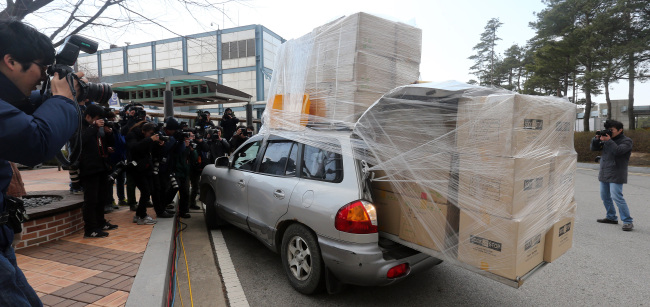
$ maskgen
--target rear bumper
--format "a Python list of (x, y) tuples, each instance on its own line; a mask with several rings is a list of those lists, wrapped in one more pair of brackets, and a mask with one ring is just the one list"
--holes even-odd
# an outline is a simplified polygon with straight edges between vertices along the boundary
[[(348, 242), (342, 242), (318, 236), (319, 243), (323, 260), (328, 269), (343, 283), (364, 286), (380, 286), (393, 284), (411, 275), (427, 269), (439, 263), (439, 259), (434, 258), (422, 253), (418, 253), (401, 259), (384, 259), (384, 252), (377, 243), (361, 244), (352, 244)], [(403, 263), (408, 263), (410, 268), (409, 273), (401, 277), (392, 279), (387, 278), (386, 275), (389, 269)]]

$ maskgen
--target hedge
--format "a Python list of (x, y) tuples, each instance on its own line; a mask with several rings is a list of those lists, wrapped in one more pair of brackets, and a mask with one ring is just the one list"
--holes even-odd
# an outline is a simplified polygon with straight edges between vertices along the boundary
[[(600, 155), (600, 152), (592, 152), (589, 148), (591, 140), (595, 135), (595, 132), (592, 131), (588, 132), (576, 132), (574, 140), (575, 149), (578, 154), (578, 162), (593, 162), (596, 156)], [(624, 133), (633, 140), (633, 153), (650, 153), (650, 130), (625, 130)], [(630, 165), (646, 165), (647, 161), (631, 161)]]

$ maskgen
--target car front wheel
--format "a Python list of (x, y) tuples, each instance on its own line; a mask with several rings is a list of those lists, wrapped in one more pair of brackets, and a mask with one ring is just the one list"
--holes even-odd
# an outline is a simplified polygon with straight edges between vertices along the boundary
[(290, 284), (298, 291), (304, 294), (313, 294), (322, 291), (324, 271), (324, 267), (319, 247), (315, 235), (307, 228), (299, 224), (293, 224), (287, 228), (283, 236), (281, 254), (284, 269), (288, 277)]

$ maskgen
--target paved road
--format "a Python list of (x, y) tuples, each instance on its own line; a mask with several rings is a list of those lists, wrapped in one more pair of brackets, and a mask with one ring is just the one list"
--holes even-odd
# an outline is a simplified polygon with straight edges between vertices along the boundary
[(638, 306), (650, 304), (650, 194), (650, 174), (632, 174), (624, 190), (635, 224), (635, 230), (629, 233), (621, 231), (620, 226), (599, 224), (594, 221), (605, 216), (598, 190), (597, 170), (579, 169), (576, 178), (576, 198), (578, 205), (573, 248), (565, 255), (536, 274), (519, 289), (514, 289), (450, 264), (445, 263), (396, 285), (385, 287), (348, 287), (341, 293), (334, 295), (322, 294), (314, 296), (304, 296), (293, 290), (287, 281), (282, 268), (279, 255), (271, 252), (253, 237), (233, 227), (222, 229), (243, 289), (251, 306), (437, 306), (576, 306)]

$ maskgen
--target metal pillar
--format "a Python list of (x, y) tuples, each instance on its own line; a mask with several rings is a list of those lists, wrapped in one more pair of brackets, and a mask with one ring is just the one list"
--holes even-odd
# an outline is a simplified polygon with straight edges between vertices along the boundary
[(164, 107), (164, 117), (166, 118), (174, 115), (173, 104), (173, 93), (171, 90), (170, 82), (166, 82), (166, 88), (164, 92), (164, 101), (163, 99)]
[(250, 99), (246, 105), (246, 120), (247, 126), (252, 126), (253, 124), (253, 116), (252, 118), (253, 104), (252, 106)]

